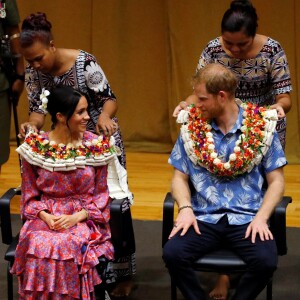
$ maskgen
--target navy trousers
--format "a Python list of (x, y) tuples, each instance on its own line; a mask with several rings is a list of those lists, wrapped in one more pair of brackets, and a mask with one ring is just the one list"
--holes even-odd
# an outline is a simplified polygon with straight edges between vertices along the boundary
[(216, 224), (212, 224), (200, 221), (198, 223), (201, 235), (196, 234), (192, 226), (184, 236), (180, 236), (180, 232), (166, 243), (163, 250), (163, 258), (168, 269), (171, 277), (184, 296), (188, 300), (200, 300), (205, 299), (205, 294), (198, 281), (198, 279), (192, 267), (192, 263), (202, 256), (211, 251), (219, 248), (221, 244), (226, 243), (247, 263), (248, 269), (241, 277), (237, 286), (233, 299), (236, 300), (254, 300), (264, 288), (272, 276), (277, 267), (277, 248), (274, 240), (262, 241), (257, 235), (255, 243), (252, 243), (250, 238), (246, 239), (244, 238), (246, 230), (249, 224), (241, 225), (229, 225), (226, 215)]

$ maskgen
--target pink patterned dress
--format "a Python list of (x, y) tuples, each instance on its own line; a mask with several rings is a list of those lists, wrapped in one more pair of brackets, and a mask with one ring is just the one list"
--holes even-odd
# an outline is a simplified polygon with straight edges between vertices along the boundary
[[(94, 286), (101, 283), (101, 279), (98, 274), (95, 266), (99, 263), (98, 258), (104, 256), (109, 260), (113, 259), (113, 248), (110, 238), (109, 220), (110, 216), (110, 203), (107, 184), (107, 165), (95, 167), (89, 165), (69, 171), (50, 171), (34, 165), (23, 159), (21, 214), (25, 222), (20, 233), (19, 243), (16, 250), (15, 261), (11, 273), (18, 275), (20, 299), (94, 299)], [(72, 214), (85, 208), (89, 214), (89, 220), (79, 223), (71, 228), (58, 231), (51, 230), (46, 223), (38, 217), (38, 213), (43, 210), (55, 215)], [(83, 138), (88, 140), (94, 138), (94, 134), (86, 132)]]

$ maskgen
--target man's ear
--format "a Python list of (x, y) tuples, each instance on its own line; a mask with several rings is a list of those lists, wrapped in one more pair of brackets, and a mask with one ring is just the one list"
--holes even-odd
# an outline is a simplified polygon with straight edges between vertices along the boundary
[(222, 91), (219, 91), (218, 96), (219, 100), (223, 101), (222, 102), (227, 99), (228, 99), (228, 94), (224, 91), (220, 90)]
[(220, 90), (218, 94), (221, 98), (225, 98), (227, 96), (226, 92), (221, 90), (221, 92)]

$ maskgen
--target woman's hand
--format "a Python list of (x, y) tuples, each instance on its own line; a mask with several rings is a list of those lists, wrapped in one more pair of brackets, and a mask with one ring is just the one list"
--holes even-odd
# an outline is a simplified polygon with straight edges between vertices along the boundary
[(77, 212), (72, 215), (67, 215), (63, 214), (59, 216), (55, 216), (54, 220), (53, 229), (54, 230), (59, 230), (68, 229), (74, 226), (78, 223), (82, 221), (86, 220), (88, 215), (86, 210), (82, 209), (81, 211)]
[(106, 135), (111, 136), (117, 130), (118, 126), (116, 122), (114, 122), (106, 112), (102, 112), (99, 116), (96, 130), (99, 135), (101, 131)]
[(53, 230), (53, 228), (55, 221), (55, 216), (48, 213), (44, 211), (40, 211), (38, 215), (40, 219), (44, 221), (48, 226), (49, 228)]
[(195, 94), (191, 94), (193, 95), (188, 96), (185, 100), (180, 102), (176, 107), (173, 113), (173, 117), (175, 117), (177, 118), (180, 111), (187, 108), (189, 104), (197, 104), (198, 100), (198, 98)]
[(63, 230), (68, 229), (72, 227), (78, 223), (78, 221), (76, 215), (77, 214), (69, 215), (63, 215), (65, 214), (58, 216), (55, 217), (53, 226), (53, 230)]
[(185, 101), (181, 101), (175, 108), (172, 116), (176, 118), (178, 117), (179, 113), (181, 110), (186, 109), (186, 108), (188, 105), (189, 104)]
[(36, 126), (33, 122), (26, 122), (20, 125), (20, 129), (19, 138), (24, 138), (26, 134), (29, 130), (33, 130), (34, 132), (38, 132), (38, 130)]
[(43, 127), (45, 119), (45, 115), (41, 113), (33, 112), (32, 112), (29, 117), (29, 121), (22, 124), (21, 123), (20, 130), (20, 137), (23, 138), (24, 138), (27, 132), (27, 130), (31, 129), (36, 132)]
[(270, 108), (271, 109), (276, 109), (279, 120), (280, 119), (284, 118), (286, 115), (282, 106), (281, 105), (276, 103), (276, 104), (271, 105)]

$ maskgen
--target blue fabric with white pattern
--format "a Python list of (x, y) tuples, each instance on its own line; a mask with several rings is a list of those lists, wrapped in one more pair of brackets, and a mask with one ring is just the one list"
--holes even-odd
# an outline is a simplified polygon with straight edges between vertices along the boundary
[[(254, 167), (250, 173), (246, 173), (234, 179), (215, 176), (203, 167), (193, 164), (186, 154), (181, 136), (180, 135), (172, 151), (168, 162), (181, 172), (188, 175), (195, 189), (191, 200), (195, 215), (198, 220), (204, 221), (210, 223), (217, 223), (226, 213), (230, 224), (237, 225), (245, 224), (251, 222), (255, 216), (262, 203), (265, 191), (263, 187), (265, 175), (274, 170), (287, 164), (285, 156), (276, 131), (275, 133), (272, 144), (259, 165)], [(235, 142), (241, 134), (241, 129), (243, 117), (243, 111), (240, 107), (238, 119), (236, 123), (230, 131), (225, 135), (221, 132), (216, 124), (212, 121), (212, 131), (216, 149), (219, 156), (224, 154), (224, 158), (227, 161), (235, 146)]]

